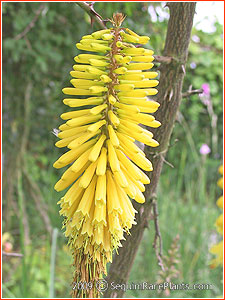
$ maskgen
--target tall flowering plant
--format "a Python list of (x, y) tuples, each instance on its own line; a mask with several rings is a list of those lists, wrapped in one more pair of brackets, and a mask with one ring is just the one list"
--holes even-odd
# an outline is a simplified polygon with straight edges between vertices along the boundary
[(155, 128), (161, 125), (152, 115), (158, 108), (160, 104), (147, 97), (157, 94), (157, 72), (149, 71), (153, 66), (153, 51), (140, 46), (149, 42), (149, 36), (140, 36), (128, 28), (120, 27), (125, 17), (121, 14), (116, 14), (111, 21), (112, 28), (98, 31), (83, 37), (76, 47), (85, 52), (75, 57), (75, 65), (70, 73), (73, 78), (70, 81), (73, 86), (64, 88), (63, 93), (68, 96), (63, 100), (64, 104), (75, 109), (60, 116), (66, 122), (59, 126), (59, 140), (55, 145), (60, 148), (67, 147), (68, 151), (59, 158), (54, 164), (55, 169), (69, 166), (55, 186), (58, 192), (70, 187), (58, 203), (61, 207), (60, 214), (64, 216), (63, 226), (74, 258), (74, 283), (81, 282), (92, 283), (89, 289), (74, 289), (73, 297), (95, 297), (99, 295), (96, 284), (106, 271), (106, 264), (112, 260), (112, 252), (120, 247), (125, 233), (129, 234), (129, 230), (135, 223), (135, 211), (131, 199), (139, 203), (145, 203), (144, 193), (146, 184), (151, 183), (148, 177), (143, 171), (153, 171), (152, 164), (146, 157), (144, 152), (137, 146), (136, 141), (140, 142), (152, 147), (158, 146), (158, 142), (153, 139), (153, 134), (140, 124)]

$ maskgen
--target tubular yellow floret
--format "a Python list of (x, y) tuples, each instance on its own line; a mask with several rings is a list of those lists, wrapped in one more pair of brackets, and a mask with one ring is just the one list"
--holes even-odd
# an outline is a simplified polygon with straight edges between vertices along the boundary
[(99, 130), (95, 132), (88, 132), (81, 136), (75, 139), (68, 144), (68, 148), (71, 149), (73, 149), (81, 145), (90, 139), (97, 135), (101, 133), (101, 131)]
[(113, 172), (119, 171), (120, 169), (120, 165), (118, 160), (117, 155), (114, 148), (112, 143), (110, 139), (107, 140), (108, 154), (108, 158), (110, 166)]
[(98, 161), (96, 173), (99, 176), (104, 175), (106, 171), (107, 159), (107, 150), (104, 146), (101, 151), (101, 153)]
[(119, 141), (115, 132), (112, 126), (113, 125), (108, 125), (108, 127), (109, 137), (114, 147), (118, 147), (119, 145)]
[(107, 106), (107, 104), (103, 104), (99, 106), (97, 106), (95, 107), (90, 110), (90, 113), (94, 115), (96, 115), (102, 112)]
[(100, 202), (102, 204), (106, 203), (106, 175), (104, 174), (102, 175), (97, 177), (97, 182), (95, 196), (95, 203)]
[(153, 134), (142, 125), (157, 128), (162, 124), (151, 115), (159, 108), (159, 103), (148, 99), (149, 95), (155, 95), (157, 91), (158, 80), (155, 79), (159, 73), (150, 70), (153, 66), (153, 51), (135, 44), (146, 44), (150, 38), (146, 36), (140, 36), (128, 28), (119, 28), (124, 18), (123, 14), (115, 14), (112, 28), (97, 31), (89, 35), (85, 35), (76, 45), (82, 53), (74, 57), (75, 63), (71, 72), (71, 86), (63, 89), (63, 93), (69, 96), (62, 100), (65, 105), (74, 109), (61, 115), (65, 123), (59, 126), (57, 147), (68, 147), (68, 151), (56, 160), (53, 166), (58, 169), (69, 166), (54, 187), (58, 191), (70, 188), (58, 202), (61, 208), (59, 213), (64, 216), (65, 235), (69, 240), (69, 244), (73, 254), (76, 271), (74, 277), (74, 282), (82, 281), (92, 282), (94, 287), (91, 291), (74, 290), (72, 295), (76, 298), (98, 297), (99, 293), (94, 284), (106, 273), (106, 263), (112, 260), (113, 251), (121, 247), (121, 240), (125, 238), (125, 232), (129, 234), (130, 229), (135, 223), (135, 210), (132, 205), (130, 198), (140, 203), (144, 203), (145, 184), (149, 184), (150, 180), (142, 170), (149, 172), (153, 170), (152, 164), (146, 157), (142, 147), (136, 141), (152, 147), (158, 146), (158, 142), (153, 139)]
[(116, 99), (113, 95), (109, 95), (108, 99), (110, 104), (114, 105), (116, 103)]
[(112, 122), (115, 127), (117, 127), (120, 123), (119, 119), (118, 118), (113, 112), (114, 111), (109, 110), (111, 111), (108, 111), (108, 115), (111, 122)]
[(104, 142), (106, 138), (106, 136), (105, 135), (101, 135), (101, 136), (98, 141), (93, 148), (89, 156), (89, 160), (93, 162), (95, 162), (99, 156), (101, 150)]
[(102, 120), (98, 122), (91, 125), (85, 125), (89, 128), (86, 129), (91, 132), (95, 132), (104, 125), (106, 124), (106, 120)]

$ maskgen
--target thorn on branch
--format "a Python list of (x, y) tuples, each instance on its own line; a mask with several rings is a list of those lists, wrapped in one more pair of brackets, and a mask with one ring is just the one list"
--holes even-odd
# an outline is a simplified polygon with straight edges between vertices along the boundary
[(158, 215), (158, 209), (156, 196), (152, 201), (152, 206), (154, 221), (155, 231), (155, 235), (153, 245), (153, 249), (154, 247), (156, 255), (158, 262), (158, 264), (161, 268), (164, 273), (165, 270), (162, 258), (162, 239), (160, 230), (159, 226)]
[(203, 93), (203, 89), (196, 89), (194, 90), (190, 89), (186, 92), (182, 93), (182, 98), (187, 98), (191, 96), (191, 95), (198, 94), (202, 94)]
[(165, 56), (153, 55), (154, 59), (155, 59), (154, 62), (159, 63), (170, 64), (174, 59), (173, 57)]
[(91, 2), (89, 5), (87, 2), (76, 2), (76, 4), (80, 6), (82, 9), (88, 13), (91, 19), (91, 25), (93, 25), (93, 22), (96, 21), (99, 25), (100, 27), (104, 29), (106, 28), (106, 24), (108, 21), (109, 20), (104, 20), (101, 15), (96, 12), (93, 6), (95, 2)]

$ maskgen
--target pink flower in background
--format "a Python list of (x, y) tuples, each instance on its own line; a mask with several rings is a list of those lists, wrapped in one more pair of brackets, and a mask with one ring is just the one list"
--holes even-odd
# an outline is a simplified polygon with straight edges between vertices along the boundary
[(204, 83), (203, 85), (202, 83), (203, 94), (205, 94), (205, 96), (209, 96), (210, 94), (210, 87), (208, 83)]
[(200, 149), (200, 154), (205, 155), (209, 154), (211, 151), (211, 150), (207, 144), (202, 144), (201, 148)]

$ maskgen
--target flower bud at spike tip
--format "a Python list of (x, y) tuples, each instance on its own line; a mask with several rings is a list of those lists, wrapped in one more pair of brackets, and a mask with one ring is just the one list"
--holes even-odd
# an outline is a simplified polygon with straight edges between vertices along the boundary
[(139, 203), (144, 203), (145, 184), (150, 184), (150, 179), (141, 169), (151, 172), (154, 167), (134, 141), (138, 141), (152, 147), (158, 147), (158, 143), (151, 132), (145, 129), (144, 125), (155, 128), (162, 124), (151, 115), (159, 108), (159, 103), (148, 99), (147, 95), (155, 95), (157, 91), (157, 72), (149, 70), (153, 67), (153, 51), (139, 46), (149, 42), (149, 37), (141, 36), (129, 29), (120, 27), (125, 18), (123, 14), (116, 13), (111, 21), (113, 28), (96, 31), (90, 35), (84, 36), (76, 46), (82, 53), (74, 57), (75, 65), (70, 73), (73, 78), (70, 82), (72, 86), (64, 88), (62, 92), (68, 96), (62, 102), (73, 110), (64, 113), (60, 116), (66, 122), (59, 126), (59, 132), (56, 146), (60, 148), (66, 147), (68, 151), (56, 160), (53, 166), (58, 169), (70, 165), (55, 186), (56, 191), (68, 190), (58, 203), (61, 207), (60, 214), (64, 216), (63, 226), (73, 257), (73, 264), (75, 268), (74, 282), (86, 282), (91, 283), (93, 288), (84, 290), (73, 289), (73, 298), (95, 298), (101, 296), (95, 284), (106, 272), (106, 263), (112, 261), (112, 255), (121, 245), (121, 241), (129, 233), (129, 229), (135, 224), (135, 212), (130, 197)]

